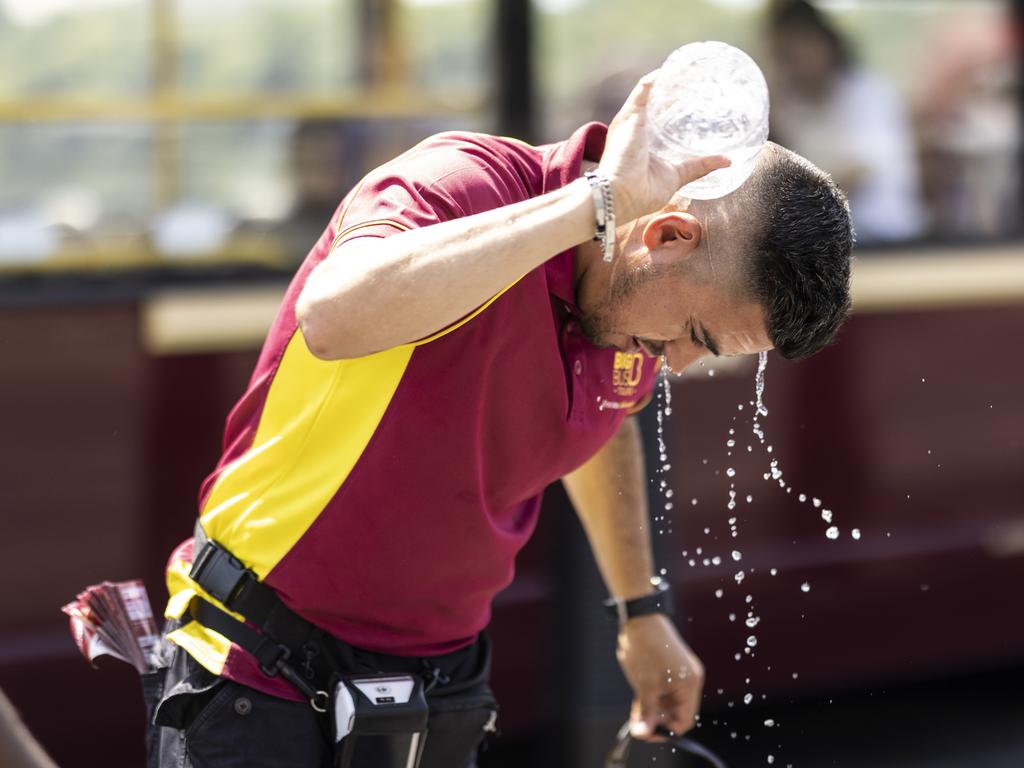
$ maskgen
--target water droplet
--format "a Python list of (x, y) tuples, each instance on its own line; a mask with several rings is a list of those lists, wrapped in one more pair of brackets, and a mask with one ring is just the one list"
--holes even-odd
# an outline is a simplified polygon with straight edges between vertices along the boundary
[(714, 556), (711, 561), (713, 565), (717, 566), (721, 564), (722, 561), (720, 556)]
[(710, 377), (714, 377), (715, 375), (715, 369), (709, 369), (708, 372), (708, 376)]
[(743, 700), (745, 704), (749, 705), (753, 700), (753, 695), (750, 693), (745, 694), (745, 695)]
[(752, 628), (756, 627), (760, 620), (760, 617), (751, 617), (746, 619), (745, 623), (748, 628)]
[(733, 550), (731, 553), (732, 559), (735, 561), (740, 561), (742, 557), (742, 555), (739, 551)]
[(769, 718), (764, 721), (764, 726), (770, 728), (775, 726), (775, 722), (773, 719)]
[(822, 502), (819, 498), (812, 498), (812, 503), (815, 508), (819, 508), (820, 507)]
[(861, 531), (857, 528), (853, 528), (851, 531), (851, 535), (853, 539), (858, 540), (860, 540), (861, 536)]
[(807, 498), (806, 494), (800, 493), (798, 496), (798, 500), (801, 502), (806, 502)]
[(735, 441), (734, 439), (731, 439), (727, 440), (726, 445), (727, 447), (731, 448), (735, 446)]
[(722, 589), (716, 589), (714, 593), (715, 597), (718, 598), (722, 598), (724, 594), (724, 590)]
[(801, 587), (800, 588), (802, 592), (806, 593), (810, 591), (811, 587), (809, 583), (805, 582), (801, 585)]
[(703, 532), (705, 535), (709, 535), (710, 533), (710, 529), (709, 527), (705, 527), (703, 530)]
[(731, 622), (735, 622), (736, 618), (736, 614), (731, 612), (728, 616), (729, 621)]
[(796, 679), (799, 677), (799, 673), (797, 672), (793, 672), (792, 675), (792, 679)]
[(832, 526), (826, 530), (826, 535), (829, 539), (834, 540), (839, 537), (839, 530), (836, 526)]
[(778, 571), (777, 568), (771, 568), (770, 571), (770, 575), (774, 576), (777, 575)]
[(769, 754), (767, 757), (767, 763), (769, 764), (773, 764), (775, 759), (773, 755)]
[(740, 570), (734, 576), (735, 581), (741, 584), (745, 577), (744, 571)]
[(737, 518), (735, 517), (730, 517), (727, 522), (730, 526), (734, 526), (737, 522)]
[(746, 502), (748, 503), (752, 503), (753, 499), (753, 496), (749, 494), (745, 497)]
[(735, 468), (730, 467), (726, 469), (726, 473), (728, 477), (734, 477), (736, 474)]
[(823, 521), (827, 523), (831, 523), (833, 518), (832, 512), (826, 508), (821, 511), (821, 517)]
[(691, 504), (692, 506), (696, 506), (698, 503), (698, 499), (696, 498), (692, 498), (691, 500)]

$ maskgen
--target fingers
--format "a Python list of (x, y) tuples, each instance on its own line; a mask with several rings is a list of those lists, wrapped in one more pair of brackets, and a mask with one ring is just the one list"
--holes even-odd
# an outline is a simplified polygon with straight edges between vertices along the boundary
[(695, 690), (677, 690), (657, 696), (634, 700), (630, 718), (631, 723), (630, 732), (633, 738), (649, 741), (660, 741), (665, 735), (676, 736), (681, 735), (693, 728), (695, 724), (701, 693), (699, 688)]
[(680, 187), (701, 178), (714, 171), (731, 165), (731, 161), (726, 155), (710, 155), (694, 158), (686, 161), (679, 167), (680, 177)]
[(634, 738), (640, 740), (652, 740), (657, 726), (661, 719), (656, 714), (657, 707), (655, 702), (647, 702), (643, 703), (638, 699), (634, 699), (630, 715), (630, 735)]
[(657, 77), (659, 70), (654, 70), (640, 79), (628, 97), (623, 111), (644, 108), (647, 103), (651, 88)]
[(661, 723), (674, 735), (680, 735), (690, 730), (695, 725), (700, 696), (700, 690), (685, 693), (677, 692), (663, 698), (662, 703), (664, 714)]

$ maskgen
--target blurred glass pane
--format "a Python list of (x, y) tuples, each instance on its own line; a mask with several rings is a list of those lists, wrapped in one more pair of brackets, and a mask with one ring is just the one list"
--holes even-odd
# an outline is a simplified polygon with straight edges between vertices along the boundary
[(442, 101), (454, 98), (475, 101), (484, 97), (491, 84), (493, 68), (490, 59), (489, 41), (492, 34), (493, 1), (489, 0), (398, 0), (396, 22), (398, 45), (397, 55), (404, 57), (404, 66), (408, 83), (416, 89)]
[(33, 96), (134, 95), (147, 91), (150, 83), (151, 16), (149, 0), (0, 0), (0, 99)]
[(245, 94), (272, 92), (294, 94), (331, 92), (354, 86), (357, 82), (360, 48), (358, 0), (217, 0), (177, 0), (180, 88), (191, 94)]
[(397, 155), (430, 134), (455, 127), (449, 119), (431, 118), (334, 120), (314, 118), (297, 121), (242, 121), (188, 124), (181, 129), (180, 183), (175, 198), (156, 215), (156, 249), (163, 258), (223, 258), (294, 266), (300, 262), (321, 235), (344, 196), (366, 172)]
[[(67, 125), (63, 124), (0, 124), (0, 205), (0, 266), (27, 262), (66, 261), (70, 263), (106, 258), (114, 264), (144, 258), (137, 251), (144, 235), (152, 204), (153, 137), (148, 126), (136, 124)], [(113, 248), (104, 258), (91, 252), (91, 245), (103, 241)], [(125, 249), (136, 251), (132, 256)]]

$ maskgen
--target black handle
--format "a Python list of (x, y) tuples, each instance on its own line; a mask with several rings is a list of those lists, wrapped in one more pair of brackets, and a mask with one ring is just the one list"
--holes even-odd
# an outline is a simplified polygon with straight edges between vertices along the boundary
[[(701, 744), (688, 737), (675, 736), (662, 726), (656, 726), (655, 734), (664, 737), (667, 743), (687, 754), (701, 758), (714, 768), (727, 768), (724, 762), (716, 755)], [(626, 768), (629, 752), (633, 741), (630, 731), (630, 724), (628, 720), (620, 729), (617, 735), (615, 743), (610, 750), (606, 759), (605, 768)]]

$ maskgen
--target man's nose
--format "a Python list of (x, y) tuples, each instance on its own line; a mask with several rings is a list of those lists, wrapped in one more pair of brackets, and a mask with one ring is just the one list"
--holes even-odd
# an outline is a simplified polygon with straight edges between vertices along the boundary
[(671, 344), (666, 346), (664, 352), (666, 363), (670, 371), (677, 374), (681, 374), (685, 369), (705, 355), (706, 351), (696, 347), (691, 344), (681, 345)]

